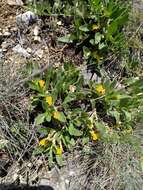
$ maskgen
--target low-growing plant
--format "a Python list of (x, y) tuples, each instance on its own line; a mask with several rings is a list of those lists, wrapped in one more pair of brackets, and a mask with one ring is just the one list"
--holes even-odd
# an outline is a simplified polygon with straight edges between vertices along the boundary
[(58, 39), (59, 41), (69, 43), (73, 42), (76, 46), (76, 53), (82, 51), (86, 61), (89, 66), (92, 65), (92, 71), (94, 71), (98, 74), (100, 74), (100, 68), (104, 65), (106, 65), (114, 59), (114, 57), (118, 57), (120, 61), (122, 55), (123, 57), (127, 50), (127, 45), (125, 37), (123, 30), (129, 18), (129, 6), (127, 2), (123, 2), (119, 0), (114, 1), (114, 0), (105, 1), (93, 0), (88, 0), (85, 5), (85, 1), (75, 1), (77, 2), (75, 7), (73, 24), (74, 28), (73, 32), (67, 36), (62, 37)]
[(82, 146), (91, 141), (103, 140), (105, 142), (127, 142), (128, 137), (128, 143), (134, 144), (130, 137), (133, 132), (135, 117), (135, 113), (139, 106), (143, 104), (141, 89), (142, 91), (141, 82), (143, 80), (133, 80), (125, 81), (126, 87), (119, 90), (117, 87), (116, 81), (106, 81), (101, 84), (96, 83), (95, 81), (91, 81), (87, 84), (85, 84), (83, 77), (80, 72), (79, 68), (77, 68), (70, 63), (65, 63), (63, 67), (57, 68), (50, 67), (44, 74), (42, 78), (37, 78), (29, 82), (29, 86), (31, 90), (31, 112), (34, 119), (35, 126), (38, 126), (38, 135), (39, 141), (35, 151), (36, 154), (43, 153), (47, 156), (51, 165), (56, 160), (60, 165), (62, 160), (62, 155), (65, 151), (69, 151), (77, 144)]
[[(84, 56), (85, 60), (92, 72), (96, 72), (96, 74), (101, 75), (101, 67), (106, 66), (111, 64), (109, 63), (116, 58), (121, 61), (126, 54), (127, 56), (128, 50), (128, 45), (127, 40), (125, 36), (124, 29), (129, 19), (130, 8), (130, 1), (114, 0), (110, 0), (106, 1), (102, 0), (80, 0), (66, 1), (57, 0), (53, 1), (45, 1), (42, 3), (36, 3), (36, 10), (39, 15), (46, 15), (53, 16), (51, 15), (57, 16), (57, 18), (69, 16), (71, 17), (72, 22), (71, 22), (73, 30), (70, 30), (68, 35), (57, 38), (59, 42), (67, 43), (71, 43), (75, 45), (75, 49), (76, 53), (82, 52)], [(114, 64), (120, 64), (114, 62)]]

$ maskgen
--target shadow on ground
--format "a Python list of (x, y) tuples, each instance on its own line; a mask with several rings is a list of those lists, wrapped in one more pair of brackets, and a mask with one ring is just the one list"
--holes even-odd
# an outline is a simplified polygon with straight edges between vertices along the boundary
[(4, 185), (0, 184), (0, 190), (55, 190), (50, 186), (27, 186), (21, 185), (19, 186), (11, 184), (6, 185), (2, 184)]

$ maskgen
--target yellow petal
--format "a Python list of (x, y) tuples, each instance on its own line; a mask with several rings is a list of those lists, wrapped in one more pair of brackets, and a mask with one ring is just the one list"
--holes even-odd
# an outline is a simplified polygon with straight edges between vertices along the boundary
[(91, 136), (92, 140), (94, 140), (95, 141), (99, 139), (99, 133), (96, 132), (92, 130), (93, 131), (90, 131)]
[(45, 81), (43, 80), (39, 80), (38, 82), (40, 87), (43, 88), (45, 84)]
[(50, 96), (46, 96), (46, 101), (50, 107), (53, 103), (53, 98)]
[(100, 28), (99, 24), (93, 24), (92, 26), (92, 30), (96, 30)]
[(104, 95), (105, 93), (105, 89), (102, 84), (100, 84), (96, 86), (96, 92), (100, 95)]
[(57, 155), (61, 155), (63, 151), (62, 147), (60, 146), (56, 148), (56, 153)]
[(53, 117), (58, 120), (60, 119), (60, 112), (56, 111), (53, 113)]
[(48, 142), (47, 138), (44, 138), (40, 140), (39, 143), (40, 146), (46, 146)]

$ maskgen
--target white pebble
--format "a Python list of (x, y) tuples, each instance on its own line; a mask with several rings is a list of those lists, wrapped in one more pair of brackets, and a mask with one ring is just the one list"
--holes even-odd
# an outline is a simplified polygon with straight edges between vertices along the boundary
[(35, 26), (33, 32), (34, 36), (38, 36), (39, 34), (39, 26)]
[(34, 36), (34, 41), (37, 42), (41, 42), (41, 40), (40, 36)]

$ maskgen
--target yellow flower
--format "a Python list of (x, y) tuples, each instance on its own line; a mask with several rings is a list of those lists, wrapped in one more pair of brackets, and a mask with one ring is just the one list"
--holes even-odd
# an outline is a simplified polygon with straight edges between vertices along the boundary
[(50, 96), (46, 96), (46, 101), (50, 107), (53, 103), (53, 98)]
[(99, 133), (98, 133), (93, 130), (90, 131), (90, 132), (92, 140), (96, 141), (97, 140), (99, 139)]
[(46, 146), (48, 142), (47, 138), (44, 138), (40, 140), (39, 143), (40, 146)]
[(96, 30), (100, 28), (99, 24), (93, 24), (92, 26), (92, 30)]
[(102, 84), (100, 84), (96, 86), (96, 92), (100, 95), (104, 95), (105, 93), (105, 89)]
[(43, 88), (45, 84), (45, 81), (43, 80), (39, 80), (38, 82), (40, 87)]
[(58, 146), (57, 148), (56, 146), (56, 153), (57, 155), (61, 155), (63, 151), (63, 150), (62, 146)]
[(60, 112), (56, 111), (53, 113), (53, 117), (58, 120), (59, 120), (60, 116)]

